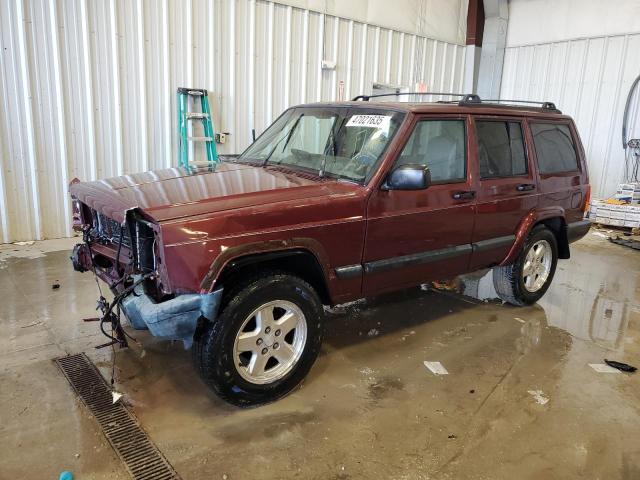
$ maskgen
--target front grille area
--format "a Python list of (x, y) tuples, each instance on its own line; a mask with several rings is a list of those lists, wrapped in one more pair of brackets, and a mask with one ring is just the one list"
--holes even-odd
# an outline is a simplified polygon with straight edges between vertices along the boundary
[[(91, 209), (91, 213), (93, 221), (93, 226), (94, 232), (99, 240), (106, 243), (111, 243), (118, 244), (120, 240), (120, 236), (123, 228), (118, 222), (106, 216)], [(125, 228), (123, 236), (123, 246), (131, 248), (131, 239), (130, 234), (127, 228)]]
[(120, 236), (122, 233), (122, 246), (129, 250), (137, 272), (149, 272), (155, 270), (155, 232), (150, 223), (134, 214), (128, 216), (124, 226), (103, 214), (83, 204), (84, 213), (83, 217), (85, 222), (91, 222), (91, 238), (93, 242), (117, 249), (120, 241)]

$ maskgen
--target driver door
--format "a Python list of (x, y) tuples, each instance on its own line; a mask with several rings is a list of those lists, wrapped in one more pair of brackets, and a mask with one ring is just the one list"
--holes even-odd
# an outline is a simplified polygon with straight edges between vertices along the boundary
[(475, 192), (468, 165), (468, 154), (470, 147), (467, 134), (470, 120), (466, 115), (436, 116), (417, 116), (414, 121), (413, 130), (389, 172), (400, 165), (415, 164), (429, 167), (432, 180), (428, 188), (420, 190), (388, 190), (382, 186), (372, 193), (367, 209), (367, 227), (364, 254), (364, 295), (370, 295), (404, 287), (413, 286), (430, 280), (445, 279), (467, 271), (472, 251), (471, 241), (475, 215)]

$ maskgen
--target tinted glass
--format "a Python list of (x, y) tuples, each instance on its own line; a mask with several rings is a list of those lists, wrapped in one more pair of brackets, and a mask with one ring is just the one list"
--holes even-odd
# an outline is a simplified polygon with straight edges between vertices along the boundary
[(240, 161), (254, 161), (269, 165), (279, 164), (336, 177), (362, 182), (370, 177), (383, 153), (404, 118), (403, 113), (386, 110), (376, 110), (361, 108), (327, 107), (301, 107), (289, 110), (273, 123), (240, 157)]
[(521, 126), (520, 122), (509, 122), (476, 120), (476, 126), (480, 174), (481, 178), (508, 177), (512, 176), (523, 175), (527, 173), (527, 164)]
[(408, 164), (416, 164), (430, 167), (432, 183), (450, 183), (464, 181), (466, 177), (465, 125), (463, 120), (425, 120), (417, 123), (415, 128), (396, 162), (396, 166)]
[(545, 174), (574, 171), (578, 169), (577, 157), (570, 130), (569, 125), (536, 123), (530, 125), (531, 131), (533, 136), (539, 172)]

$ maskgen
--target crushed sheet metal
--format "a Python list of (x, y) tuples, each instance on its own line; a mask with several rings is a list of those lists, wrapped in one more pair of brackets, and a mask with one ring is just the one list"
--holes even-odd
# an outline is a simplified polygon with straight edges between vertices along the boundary
[(123, 463), (134, 480), (179, 480), (180, 478), (173, 468), (139, 425), (136, 419), (121, 402), (114, 403), (115, 396), (108, 384), (85, 354), (83, 353), (55, 359), (56, 363), (82, 401), (96, 418), (102, 429), (105, 436)]
[(590, 367), (594, 370), (599, 373), (621, 373), (619, 370), (608, 365), (603, 363), (599, 363), (597, 364), (589, 364)]
[(441, 363), (436, 361), (437, 362), (423, 361), (424, 365), (433, 373), (436, 375), (448, 375), (449, 373), (446, 369)]

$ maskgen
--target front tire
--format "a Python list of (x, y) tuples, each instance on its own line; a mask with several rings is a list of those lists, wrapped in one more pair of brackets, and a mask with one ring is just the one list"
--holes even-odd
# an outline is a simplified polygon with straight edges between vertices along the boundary
[(255, 406), (273, 401), (287, 394), (303, 380), (315, 361), (321, 347), (323, 309), (317, 294), (310, 285), (298, 277), (276, 272), (267, 272), (247, 279), (228, 291), (222, 312), (214, 323), (206, 323), (195, 336), (193, 353), (195, 364), (205, 382), (224, 400), (238, 406)]
[(513, 305), (520, 306), (529, 305), (538, 301), (545, 293), (549, 287), (554, 275), (558, 258), (558, 249), (555, 235), (543, 225), (538, 225), (532, 230), (527, 239), (523, 250), (514, 263), (510, 265), (501, 266), (493, 268), (493, 280), (495, 289), (500, 299)]

